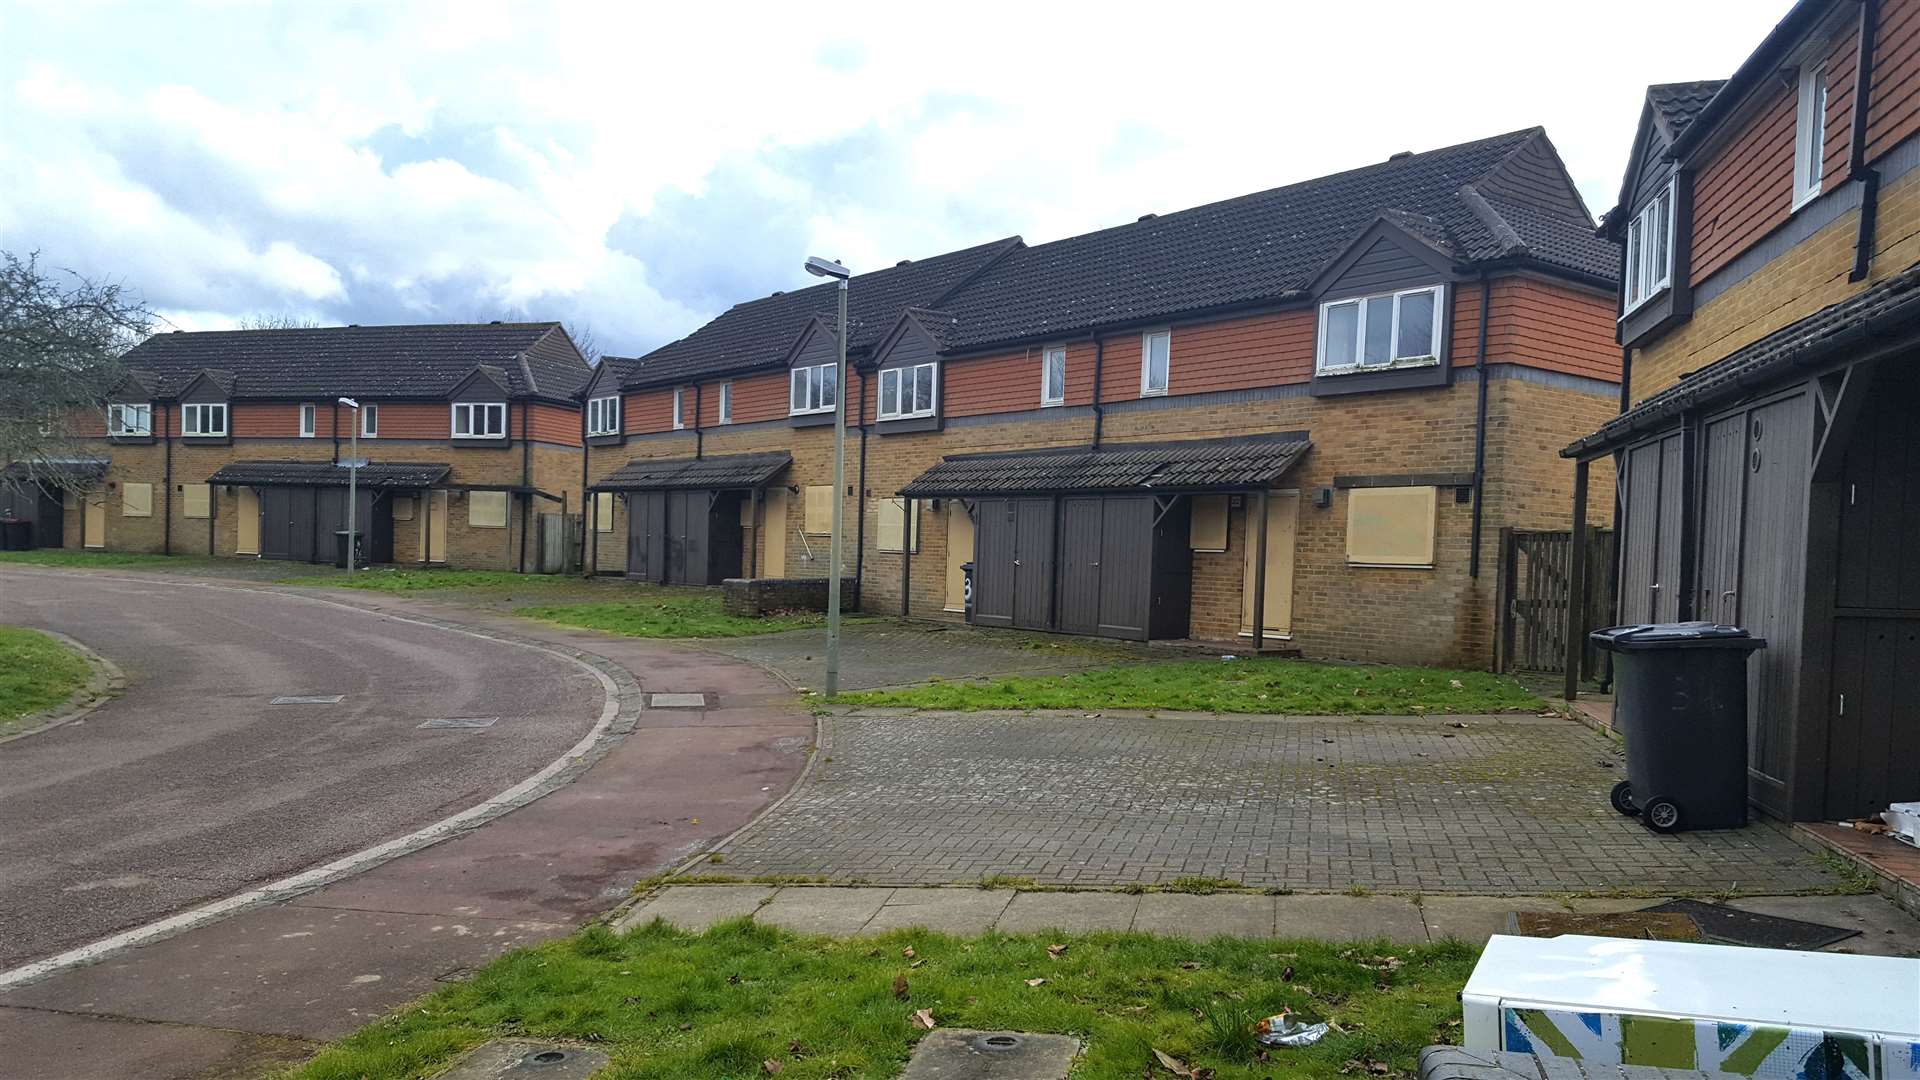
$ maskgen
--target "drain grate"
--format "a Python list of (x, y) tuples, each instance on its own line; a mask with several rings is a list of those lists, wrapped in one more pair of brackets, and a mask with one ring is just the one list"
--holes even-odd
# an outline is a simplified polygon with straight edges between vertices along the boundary
[(271, 705), (308, 705), (331, 704), (340, 703), (345, 695), (328, 695), (281, 696), (272, 699)]
[(440, 718), (426, 720), (417, 726), (421, 729), (482, 729), (491, 727), (501, 719), (497, 716), (487, 717)]
[(704, 708), (707, 703), (704, 693), (655, 693), (650, 695), (648, 703), (650, 708)]

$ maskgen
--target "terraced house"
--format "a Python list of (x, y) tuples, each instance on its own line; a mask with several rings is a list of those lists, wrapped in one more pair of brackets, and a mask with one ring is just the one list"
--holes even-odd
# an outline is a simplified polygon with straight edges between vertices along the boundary
[(1920, 666), (1920, 560), (1912, 545), (1920, 507), (1920, 228), (1920, 1), (1802, 0), (1728, 80), (1650, 87), (1617, 207), (1606, 216), (1608, 233), (1626, 244), (1619, 335), (1630, 356), (1630, 408), (1564, 450), (1583, 470), (1621, 461), (1620, 619), (1625, 622), (1698, 618), (1740, 624), (1769, 643), (1749, 664), (1749, 791), (1756, 804), (1783, 817), (1832, 820), (1884, 809), (1890, 801), (1920, 798), (1920, 709), (1895, 676)]
[(530, 571), (566, 555), (564, 527), (542, 535), (542, 517), (578, 515), (582, 501), (580, 392), (592, 371), (557, 323), (493, 323), (468, 325), (372, 326), (157, 334), (127, 353), (125, 380), (112, 394), (104, 415), (77, 418), (71, 457), (59, 464), (92, 481), (87, 495), (68, 497), (60, 534), (64, 547), (328, 562), (335, 558), (335, 532), (346, 529), (349, 453), (358, 448), (356, 523), (371, 561)]
[[(745, 302), (649, 356), (600, 364), (586, 395), (590, 568), (658, 581), (824, 577), (832, 500), (846, 500), (846, 561), (866, 610), (1117, 637), (1283, 642), (1310, 655), (1486, 666), (1495, 638), (1495, 538), (1500, 527), (1565, 528), (1573, 468), (1556, 455), (1569, 431), (1592, 429), (1618, 410), (1620, 358), (1613, 331), (1618, 248), (1600, 237), (1545, 132), (1534, 128), (1445, 148), (1041, 245), (1014, 237), (854, 276), (843, 328), (831, 283)], [(850, 427), (848, 487), (831, 487), (832, 409), (844, 392)], [(851, 371), (837, 372), (839, 335), (845, 334)]]

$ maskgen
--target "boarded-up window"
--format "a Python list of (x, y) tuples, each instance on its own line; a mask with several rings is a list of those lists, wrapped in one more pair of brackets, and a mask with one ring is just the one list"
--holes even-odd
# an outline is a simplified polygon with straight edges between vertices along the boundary
[(152, 483), (125, 483), (122, 490), (123, 517), (150, 517), (152, 513)]
[(475, 491), (469, 493), (469, 526), (474, 527), (494, 528), (507, 526), (508, 493), (502, 491)]
[(392, 499), (391, 508), (391, 516), (394, 521), (414, 521), (416, 510), (415, 498), (411, 496), (396, 496)]
[(805, 488), (805, 501), (804, 532), (811, 535), (827, 535), (831, 533), (831, 526), (834, 492), (831, 485), (818, 485)]
[(182, 488), (184, 518), (203, 519), (210, 517), (210, 484), (184, 484)]
[[(901, 552), (903, 535), (907, 522), (906, 500), (899, 498), (876, 499), (876, 513), (878, 524), (878, 550), (882, 552)], [(921, 504), (915, 500), (913, 507), (911, 530), (911, 551), (919, 552), (919, 521), (921, 514)]]
[(1347, 555), (1349, 563), (1357, 565), (1430, 567), (1434, 564), (1437, 489), (1433, 487), (1398, 487), (1394, 488), (1356, 488), (1348, 493)]
[(1228, 495), (1197, 495), (1192, 497), (1192, 510), (1190, 528), (1190, 548), (1195, 551), (1212, 552), (1224, 552), (1228, 545)]
[(616, 495), (610, 491), (595, 493), (596, 504), (594, 509), (595, 521), (595, 532), (610, 533), (614, 531), (615, 502)]

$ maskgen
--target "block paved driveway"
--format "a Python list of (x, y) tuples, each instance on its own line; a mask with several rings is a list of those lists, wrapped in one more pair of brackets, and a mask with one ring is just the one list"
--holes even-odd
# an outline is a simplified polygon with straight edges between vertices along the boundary
[(741, 875), (789, 874), (896, 885), (965, 882), (997, 873), (1047, 884), (1116, 885), (1196, 876), (1228, 878), (1250, 886), (1472, 893), (1545, 893), (1639, 888), (1662, 894), (1724, 890), (1777, 893), (1832, 887), (1834, 878), (1775, 825), (1760, 823), (1735, 831), (1658, 836), (1609, 809), (1606, 795), (1625, 765), (1610, 741), (1571, 721), (1533, 716), (1337, 718), (1223, 717), (857, 713), (822, 717), (822, 739), (813, 771), (793, 797), (724, 847), (716, 872)]

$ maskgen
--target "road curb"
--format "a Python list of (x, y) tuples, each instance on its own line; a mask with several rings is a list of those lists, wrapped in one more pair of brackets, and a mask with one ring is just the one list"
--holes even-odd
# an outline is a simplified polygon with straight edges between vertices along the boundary
[(117, 696), (127, 683), (125, 673), (108, 658), (68, 635), (35, 627), (24, 627), (52, 638), (80, 655), (89, 665), (91, 672), (88, 682), (61, 705), (21, 719), (38, 721), (34, 726), (0, 737), (0, 745), (45, 732), (84, 718)]

